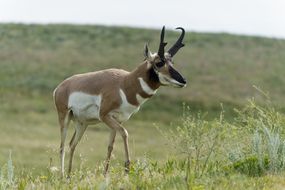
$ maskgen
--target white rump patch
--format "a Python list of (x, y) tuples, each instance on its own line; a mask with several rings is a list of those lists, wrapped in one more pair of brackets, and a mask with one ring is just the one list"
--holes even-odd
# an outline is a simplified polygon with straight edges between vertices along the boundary
[(138, 78), (140, 83), (140, 84), (143, 91), (149, 95), (154, 95), (155, 94), (157, 90), (155, 90), (151, 89), (147, 83), (140, 77)]
[(53, 99), (55, 96), (55, 94), (57, 90), (57, 87), (56, 87), (53, 92)]
[(81, 92), (74, 92), (69, 96), (68, 107), (70, 109), (71, 109), (74, 115), (79, 121), (86, 122), (94, 120), (100, 120), (100, 109), (102, 97), (101, 95), (92, 95)]
[(55, 95), (58, 88), (59, 87), (56, 87), (53, 92), (53, 95), (54, 105), (56, 105), (56, 102)]

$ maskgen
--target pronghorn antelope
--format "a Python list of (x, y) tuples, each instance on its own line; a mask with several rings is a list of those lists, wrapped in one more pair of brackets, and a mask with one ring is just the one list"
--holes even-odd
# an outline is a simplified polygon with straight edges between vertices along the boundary
[(130, 160), (128, 144), (128, 132), (121, 124), (128, 120), (133, 113), (137, 112), (142, 104), (156, 93), (157, 89), (162, 86), (186, 87), (186, 81), (177, 70), (174, 69), (172, 59), (179, 49), (185, 45), (182, 43), (185, 33), (184, 28), (178, 27), (182, 32), (179, 38), (173, 46), (165, 53), (163, 48), (168, 44), (164, 42), (164, 38), (165, 28), (163, 27), (161, 33), (158, 53), (151, 53), (146, 43), (144, 51), (145, 58), (144, 62), (131, 72), (119, 69), (110, 69), (75, 75), (61, 82), (54, 91), (54, 100), (58, 114), (61, 136), (60, 150), (61, 170), (62, 177), (64, 174), (64, 148), (67, 131), (70, 120), (73, 120), (76, 124), (74, 133), (70, 142), (70, 154), (68, 172), (68, 176), (72, 168), (72, 162), (75, 149), (86, 129), (88, 125), (103, 122), (111, 129), (104, 173), (107, 173), (116, 133), (119, 132), (123, 139), (125, 152), (125, 171), (129, 171)]

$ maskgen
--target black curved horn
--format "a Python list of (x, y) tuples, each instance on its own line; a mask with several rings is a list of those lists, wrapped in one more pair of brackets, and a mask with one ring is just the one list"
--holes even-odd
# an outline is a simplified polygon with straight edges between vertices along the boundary
[(168, 52), (171, 56), (172, 57), (176, 54), (178, 50), (184, 46), (186, 45), (182, 43), (185, 33), (185, 31), (182, 27), (178, 27), (175, 29), (179, 29), (183, 31), (182, 32), (179, 38), (176, 42), (168, 51)]
[(167, 44), (168, 43), (164, 42), (165, 26), (163, 26), (161, 33), (160, 42), (159, 51), (158, 49), (158, 54), (161, 59), (165, 59), (164, 56), (164, 48)]

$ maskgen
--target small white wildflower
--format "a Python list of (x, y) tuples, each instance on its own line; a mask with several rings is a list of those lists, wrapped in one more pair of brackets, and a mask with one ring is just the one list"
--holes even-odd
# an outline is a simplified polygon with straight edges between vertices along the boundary
[(54, 166), (52, 167), (50, 167), (50, 171), (52, 172), (56, 172), (60, 170), (56, 167)]

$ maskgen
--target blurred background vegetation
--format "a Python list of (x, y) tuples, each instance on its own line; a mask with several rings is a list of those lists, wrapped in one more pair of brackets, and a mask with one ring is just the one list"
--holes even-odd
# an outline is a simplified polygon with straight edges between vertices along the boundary
[[(40, 25), (0, 24), (0, 148), (0, 162), (5, 161), (10, 150), (12, 149), (15, 165), (35, 170), (39, 172), (49, 164), (50, 157), (57, 164), (58, 160), (59, 130), (52, 97), (53, 89), (64, 79), (74, 74), (87, 72), (110, 68), (120, 68), (130, 71), (143, 61), (143, 45), (148, 42), (152, 51), (157, 51), (159, 40), (159, 30), (122, 27), (110, 27), (95, 25)], [(186, 46), (174, 58), (176, 68), (186, 77), (188, 84), (187, 88), (181, 89), (162, 87), (157, 95), (143, 105), (140, 112), (132, 117), (130, 121), (125, 124), (130, 132), (130, 145), (133, 158), (141, 157), (147, 154), (156, 159), (163, 159), (170, 155), (164, 139), (155, 128), (154, 123), (162, 128), (170, 128), (170, 123), (176, 122), (182, 113), (182, 104), (186, 103), (193, 113), (200, 111), (207, 114), (204, 118), (209, 119), (219, 116), (222, 102), (226, 120), (230, 120), (235, 116), (234, 108), (242, 107), (248, 98), (255, 97), (257, 103), (262, 104), (264, 100), (260, 94), (252, 85), (258, 86), (270, 95), (273, 104), (278, 110), (285, 111), (284, 92), (285, 77), (284, 73), (285, 63), (285, 40), (248, 36), (240, 36), (221, 33), (220, 34), (187, 32), (185, 39)], [(87, 134), (77, 149), (75, 167), (79, 167), (79, 159), (86, 158), (87, 165), (94, 165), (105, 158), (108, 140), (108, 128), (99, 126), (88, 128)], [(123, 161), (123, 148), (121, 138), (117, 138), (115, 154), (119, 160)], [(175, 42), (180, 33), (173, 31), (166, 31), (166, 40), (169, 46)]]

